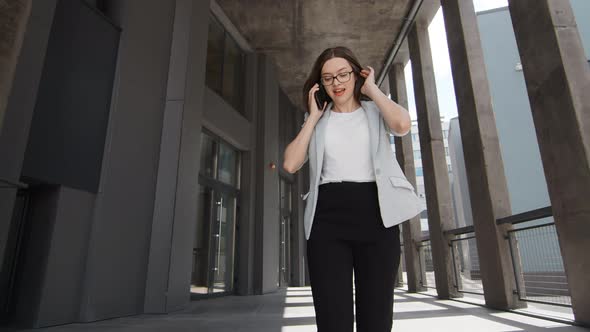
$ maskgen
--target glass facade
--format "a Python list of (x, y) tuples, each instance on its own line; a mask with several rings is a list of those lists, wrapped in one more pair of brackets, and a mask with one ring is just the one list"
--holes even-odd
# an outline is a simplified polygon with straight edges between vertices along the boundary
[(281, 209), (280, 218), (280, 253), (279, 262), (280, 266), (279, 277), (279, 287), (285, 287), (289, 286), (291, 269), (290, 263), (291, 257), (291, 237), (292, 215), (292, 186), (286, 179), (282, 178), (280, 180), (280, 211)]
[(222, 182), (233, 186), (239, 188), (237, 179), (238, 155), (235, 150), (228, 145), (223, 143), (219, 144), (219, 159), (218, 166), (217, 179)]
[(201, 142), (201, 167), (199, 180), (198, 217), (193, 246), (193, 265), (191, 283), (191, 293), (198, 297), (216, 293), (232, 293), (234, 285), (235, 233), (239, 175), (239, 168), (240, 156), (239, 151), (224, 142), (205, 133), (202, 133)]
[(244, 85), (245, 55), (235, 40), (227, 33), (223, 27), (214, 17), (210, 15), (207, 56), (206, 83), (208, 87), (219, 95), (230, 105), (239, 112), (243, 114), (244, 110)]

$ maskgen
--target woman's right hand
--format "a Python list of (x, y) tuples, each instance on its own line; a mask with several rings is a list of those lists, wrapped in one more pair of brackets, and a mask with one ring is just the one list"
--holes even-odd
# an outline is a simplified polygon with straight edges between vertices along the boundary
[(315, 95), (319, 90), (320, 89), (319, 84), (315, 83), (309, 91), (308, 102), (308, 108), (310, 112), (310, 117), (314, 117), (318, 120), (322, 115), (327, 106), (327, 102), (324, 102), (324, 104), (322, 110), (319, 110), (317, 104), (315, 100)]

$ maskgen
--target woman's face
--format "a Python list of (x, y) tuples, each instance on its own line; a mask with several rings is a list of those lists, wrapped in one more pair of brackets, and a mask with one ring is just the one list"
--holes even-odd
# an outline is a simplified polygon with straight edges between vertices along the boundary
[(332, 85), (324, 85), (327, 94), (331, 97), (335, 104), (344, 104), (354, 97), (354, 90), (356, 79), (356, 77), (350, 64), (345, 58), (335, 57), (325, 62), (321, 70), (322, 83), (326, 83), (326, 80), (331, 81)]

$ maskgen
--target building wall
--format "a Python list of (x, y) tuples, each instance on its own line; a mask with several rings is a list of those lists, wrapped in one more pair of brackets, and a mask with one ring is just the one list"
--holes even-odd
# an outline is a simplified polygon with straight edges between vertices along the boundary
[(590, 61), (590, 2), (585, 0), (570, 0), (571, 5), (576, 19), (576, 23), (582, 40), (583, 47), (584, 47), (587, 59)]
[[(278, 129), (279, 86), (273, 63), (265, 56), (249, 53), (247, 58), (246, 116), (241, 115), (205, 85), (205, 71), (209, 1), (112, 0), (106, 2), (104, 18), (121, 28), (121, 33), (110, 113), (98, 192), (91, 193), (57, 184), (36, 190), (29, 227), (42, 225), (29, 231), (28, 236), (39, 240), (21, 265), (21, 270), (34, 272), (21, 285), (25, 296), (18, 306), (20, 320), (24, 325), (38, 327), (80, 321), (84, 322), (145, 313), (164, 313), (184, 308), (190, 301), (189, 289), (195, 224), (198, 216), (196, 211), (200, 154), (200, 134), (204, 127), (242, 152), (241, 210), (238, 217), (237, 293), (247, 295), (277, 291), (279, 250)], [(0, 164), (0, 172), (18, 178), (29, 132), (28, 127), (32, 117), (37, 86), (41, 75), (55, 1), (36, 0), (16, 74), (14, 87), (5, 120), (26, 130), (17, 132), (2, 130), (0, 150), (13, 157), (17, 164)], [(299, 229), (303, 220), (296, 220)], [(273, 162), (278, 168), (267, 167)], [(297, 273), (304, 275), (304, 267)]]
[[(508, 8), (500, 8), (478, 13), (477, 16), (494, 111), (512, 211), (512, 215), (551, 205), (548, 194), (526, 87)], [(520, 241), (519, 245), (522, 267), (528, 272), (547, 272), (563, 270), (562, 266), (556, 263), (549, 267), (546, 258), (560, 252), (555, 234), (533, 235), (544, 237), (537, 240)], [(451, 151), (455, 165), (453, 169), (454, 176), (457, 182), (466, 181), (466, 176), (458, 123), (451, 125)], [(572, 6), (575, 12), (583, 43), (587, 51), (590, 44), (590, 2), (583, 0), (571, 0)], [(458, 214), (464, 214), (467, 226), (471, 217), (471, 211), (468, 204), (469, 199), (467, 190), (453, 191), (453, 195)], [(518, 228), (553, 222), (553, 218), (549, 217), (532, 221), (514, 226)], [(544, 242), (541, 247), (539, 241)]]
[(451, 187), (452, 191), (454, 209), (456, 218), (455, 217), (456, 227), (458, 228), (470, 225), (473, 225), (473, 219), (466, 172), (464, 160), (464, 155), (461, 140), (461, 136), (459, 122), (458, 118), (454, 118), (450, 120), (448, 137), (449, 145), (449, 154), (453, 167), (451, 171), (453, 180), (453, 183)]
[[(513, 214), (551, 205), (549, 198), (537, 141), (523, 73), (520, 64), (520, 60), (509, 13), (507, 7), (478, 13), (478, 21), (490, 87), (496, 121)], [(589, 20), (590, 4), (584, 0), (571, 0), (572, 6), (576, 12), (577, 20), (586, 50), (590, 48), (590, 24)]]
[[(416, 120), (412, 120), (411, 134), (414, 157), (414, 161), (416, 172), (416, 192), (421, 199), (424, 210), (421, 214), (421, 228), (424, 234), (426, 234), (428, 230), (426, 196), (424, 182), (424, 176), (420, 146), (418, 125)], [(451, 184), (453, 183), (451, 158), (449, 152), (449, 138), (448, 138), (450, 122), (441, 117), (441, 126), (443, 133), (443, 141), (445, 149), (445, 157), (449, 174), (449, 180)], [(395, 151), (393, 136), (391, 136), (390, 141), (392, 149)]]
[[(15, 181), (19, 180), (26, 150), (28, 137), (33, 115), (38, 88), (41, 77), (49, 36), (51, 29), (56, 2), (48, 0), (32, 6), (31, 12), (18, 61), (10, 95), (8, 99), (0, 134), (0, 155), (2, 159), (0, 166), (0, 178)], [(3, 188), (0, 192), (0, 264), (4, 261), (8, 243), (8, 236), (11, 224), (11, 217), (17, 191), (16, 188), (11, 189)]]

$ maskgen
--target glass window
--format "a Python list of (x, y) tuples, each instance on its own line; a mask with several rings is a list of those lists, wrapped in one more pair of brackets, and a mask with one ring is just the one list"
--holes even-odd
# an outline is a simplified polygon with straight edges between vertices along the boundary
[(219, 159), (218, 176), (218, 180), (227, 184), (237, 187), (237, 167), (238, 153), (232, 148), (225, 144), (221, 143), (219, 147)]
[(416, 176), (418, 177), (423, 176), (423, 169), (422, 167), (418, 167), (417, 169), (416, 167)]
[(200, 172), (204, 175), (213, 178), (217, 177), (215, 173), (216, 166), (216, 156), (217, 144), (209, 135), (202, 133), (201, 136), (201, 153)]
[(244, 62), (243, 55), (237, 43), (230, 37), (226, 35), (225, 44), (225, 56), (223, 70), (223, 85), (222, 96), (237, 110), (241, 111), (243, 107), (243, 66), (244, 68), (243, 60)]
[(421, 160), (421, 151), (417, 150), (415, 150), (414, 153), (414, 160)]
[(245, 55), (235, 40), (228, 34), (220, 23), (210, 14), (209, 24), (206, 76), (206, 85), (227, 101), (234, 109), (243, 114), (244, 104), (243, 100), (244, 80)]
[(206, 76), (206, 83), (208, 87), (220, 94), (222, 93), (222, 79), (224, 60), (224, 46), (225, 32), (221, 25), (212, 17), (210, 17), (209, 24), (207, 51)]

